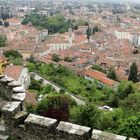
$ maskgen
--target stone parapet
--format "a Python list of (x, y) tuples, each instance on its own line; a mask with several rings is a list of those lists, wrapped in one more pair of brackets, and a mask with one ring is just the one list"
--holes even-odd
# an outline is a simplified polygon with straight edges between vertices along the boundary
[(99, 130), (93, 130), (92, 135), (92, 140), (125, 140), (128, 138), (124, 136), (117, 135), (110, 133)]

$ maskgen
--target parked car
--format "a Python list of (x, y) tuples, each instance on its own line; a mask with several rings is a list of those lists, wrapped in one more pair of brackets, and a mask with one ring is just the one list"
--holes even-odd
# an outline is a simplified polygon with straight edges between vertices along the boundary
[(108, 106), (100, 106), (102, 107), (98, 107), (98, 109), (105, 110), (113, 111), (113, 108), (112, 108)]

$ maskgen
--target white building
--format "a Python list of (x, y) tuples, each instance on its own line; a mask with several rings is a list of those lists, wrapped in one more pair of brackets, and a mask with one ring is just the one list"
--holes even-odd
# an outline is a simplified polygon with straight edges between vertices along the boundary
[(139, 47), (140, 47), (140, 33), (135, 33), (123, 30), (124, 29), (120, 30), (116, 30), (115, 28), (114, 33), (114, 35), (118, 38), (116, 39), (124, 40), (128, 40), (135, 45)]
[(26, 89), (29, 87), (30, 83), (30, 76), (28, 72), (28, 69), (27, 68), (22, 66), (9, 65), (5, 68), (4, 73), (4, 74), (8, 76), (9, 77), (10, 77), (16, 81), (18, 82), (16, 83), (18, 83)]

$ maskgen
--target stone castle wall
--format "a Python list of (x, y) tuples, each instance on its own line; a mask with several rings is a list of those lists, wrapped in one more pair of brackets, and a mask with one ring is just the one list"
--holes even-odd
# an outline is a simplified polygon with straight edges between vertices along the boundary
[[(6, 76), (2, 75), (0, 77), (0, 97), (3, 97), (9, 101), (2, 107), (2, 115), (4, 122), (6, 131), (4, 132), (9, 135), (10, 135), (12, 140), (125, 140), (128, 138), (127, 137), (105, 132), (98, 130), (91, 130), (91, 128), (74, 124), (67, 122), (62, 122), (64, 121), (59, 122), (55, 119), (40, 116), (33, 114), (28, 114), (26, 111), (25, 106), (25, 102), (26, 92), (24, 88), (19, 85), (12, 79)], [(128, 139), (131, 140), (131, 138)]]

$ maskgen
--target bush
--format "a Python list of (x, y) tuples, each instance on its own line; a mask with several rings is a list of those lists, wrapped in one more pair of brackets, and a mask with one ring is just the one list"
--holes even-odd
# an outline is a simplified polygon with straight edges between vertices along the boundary
[(4, 36), (0, 35), (0, 47), (4, 47), (6, 44), (7, 39), (6, 36)]
[(22, 58), (22, 56), (18, 51), (14, 50), (9, 50), (4, 52), (5, 57), (12, 59), (15, 59)]
[(30, 84), (29, 89), (37, 90), (40, 91), (42, 87), (40, 83), (37, 81), (33, 79), (31, 79), (31, 86)]
[(43, 116), (57, 119), (59, 121), (68, 121), (69, 117), (69, 110), (71, 101), (69, 100), (71, 100), (69, 96), (65, 95), (55, 94), (50, 94), (38, 104), (36, 108), (36, 113), (38, 113), (38, 114)]
[(56, 62), (60, 61), (60, 59), (58, 55), (57, 54), (53, 54), (52, 56), (52, 60)]
[(9, 26), (9, 22), (4, 22), (4, 27), (8, 27)]
[(29, 19), (25, 18), (26, 19), (23, 19), (22, 23), (23, 25), (27, 25), (29, 23)]
[(92, 67), (92, 69), (105, 73), (105, 70), (99, 65), (94, 64)]

